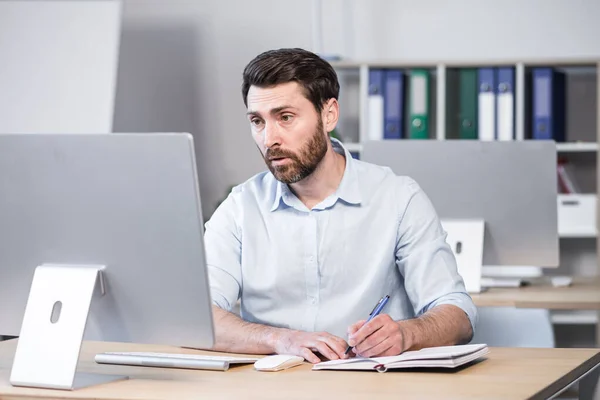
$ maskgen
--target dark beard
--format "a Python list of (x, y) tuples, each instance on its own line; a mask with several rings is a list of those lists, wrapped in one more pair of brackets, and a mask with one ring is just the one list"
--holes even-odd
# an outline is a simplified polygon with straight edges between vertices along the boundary
[[(312, 174), (316, 169), (324, 157), (327, 151), (327, 142), (324, 133), (322, 120), (319, 118), (314, 133), (306, 145), (300, 150), (298, 154), (275, 147), (267, 150), (264, 158), (267, 166), (276, 179), (284, 183), (289, 184), (299, 182)], [(279, 166), (273, 166), (271, 159), (285, 157), (291, 161), (286, 164)]]

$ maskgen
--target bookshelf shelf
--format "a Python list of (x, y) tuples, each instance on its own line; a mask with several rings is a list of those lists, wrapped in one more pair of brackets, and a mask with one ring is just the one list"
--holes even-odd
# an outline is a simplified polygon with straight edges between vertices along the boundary
[[(591, 142), (574, 142), (570, 143), (567, 142), (563, 143), (557, 143), (557, 152), (562, 153), (596, 153), (598, 150), (598, 144)], [(358, 152), (362, 151), (362, 144), (357, 142), (343, 142), (343, 145), (350, 151), (354, 152)]]
[(569, 239), (577, 239), (592, 238), (596, 238), (597, 236), (597, 232), (593, 231), (573, 231), (571, 232), (562, 232), (559, 236), (560, 238)]
[(346, 147), (347, 150), (351, 152), (361, 152), (363, 147), (361, 143), (351, 142), (342, 142), (343, 146)]
[(598, 144), (594, 142), (573, 142), (571, 143), (557, 143), (557, 152), (598, 152)]
[(571, 325), (590, 325), (598, 323), (598, 314), (596, 311), (586, 310), (576, 310), (571, 311), (571, 310), (564, 311), (553, 311), (551, 315), (551, 319), (552, 323), (558, 325), (562, 324)]
[(584, 199), (592, 199), (595, 197), (597, 197), (596, 193), (571, 193), (569, 194), (560, 194), (560, 196), (567, 200), (584, 201), (586, 200)]
[[(439, 65), (443, 65), (450, 68), (490, 66), (513, 66), (516, 64), (523, 64), (527, 66), (543, 66), (552, 65), (558, 67), (594, 67), (598, 64), (598, 59), (590, 58), (565, 58), (543, 59), (523, 59), (513, 60), (487, 58), (483, 59), (455, 60), (409, 60), (403, 61), (383, 59), (376, 59), (356, 60), (348, 59), (329, 62), (335, 69), (357, 69), (365, 66), (375, 68), (404, 68), (427, 67), (434, 68)], [(591, 70), (586, 68), (585, 73)]]

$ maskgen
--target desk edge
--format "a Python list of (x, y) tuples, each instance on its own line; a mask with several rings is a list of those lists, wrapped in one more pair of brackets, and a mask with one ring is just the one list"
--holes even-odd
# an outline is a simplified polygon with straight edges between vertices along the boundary
[(598, 352), (593, 356), (569, 372), (547, 386), (530, 397), (531, 400), (551, 398), (583, 377), (587, 373), (594, 369), (599, 367), (600, 361), (600, 348)]

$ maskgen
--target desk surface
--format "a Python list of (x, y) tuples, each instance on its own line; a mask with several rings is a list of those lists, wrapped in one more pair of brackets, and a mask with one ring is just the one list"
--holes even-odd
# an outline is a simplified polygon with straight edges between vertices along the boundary
[(250, 399), (341, 398), (345, 399), (364, 398), (375, 398), (379, 400), (387, 398), (446, 398), (491, 398), (495, 396), (507, 399), (545, 398), (568, 386), (600, 362), (600, 349), (522, 349), (492, 348), (486, 359), (461, 370), (454, 371), (400, 372), (312, 371), (309, 363), (280, 372), (259, 372), (254, 370), (252, 365), (233, 367), (228, 371), (207, 371), (98, 365), (93, 362), (93, 356), (100, 351), (150, 351), (196, 353), (206, 352), (160, 346), (151, 346), (114, 343), (85, 343), (81, 354), (79, 371), (129, 375), (130, 379), (74, 391), (45, 390), (13, 387), (8, 382), (16, 340), (0, 342), (0, 399), (42, 398), (115, 399), (211, 398), (228, 399)]
[(519, 288), (491, 288), (484, 292), (471, 295), (476, 306), (481, 307), (505, 307), (528, 308), (539, 308), (561, 310), (600, 310), (600, 281), (594, 279), (589, 281), (576, 281), (571, 286), (565, 287), (556, 287), (546, 284), (536, 284)]

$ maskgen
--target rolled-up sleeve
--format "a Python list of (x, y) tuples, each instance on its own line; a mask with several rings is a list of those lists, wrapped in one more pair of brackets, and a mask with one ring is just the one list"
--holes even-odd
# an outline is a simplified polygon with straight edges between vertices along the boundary
[(205, 232), (204, 236), (206, 257), (211, 294), (213, 304), (227, 311), (231, 311), (240, 295), (242, 281), (241, 276), (241, 234), (236, 223), (238, 210), (235, 189), (219, 206), (205, 226)]
[(464, 311), (470, 320), (473, 333), (477, 322), (477, 309), (465, 288), (463, 279), (458, 272), (456, 260), (452, 251), (446, 240), (447, 234), (443, 229), (433, 205), (428, 197), (414, 180), (409, 179), (408, 187), (411, 192), (406, 207), (400, 210), (396, 252), (396, 263), (405, 280), (405, 288), (417, 316), (441, 304), (450, 304), (458, 307)]

